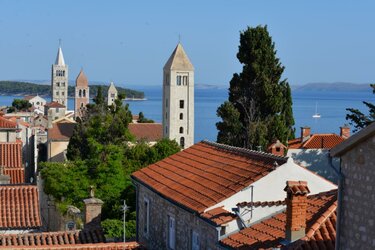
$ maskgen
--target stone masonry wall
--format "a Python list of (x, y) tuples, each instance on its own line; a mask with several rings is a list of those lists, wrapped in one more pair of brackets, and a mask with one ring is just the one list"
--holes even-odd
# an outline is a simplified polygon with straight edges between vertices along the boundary
[(341, 226), (340, 233), (340, 249), (375, 249), (375, 161), (374, 157), (375, 149), (375, 138), (374, 136), (359, 144), (345, 154), (341, 159), (342, 172), (344, 176), (341, 216), (340, 222)]
[[(151, 250), (156, 249), (168, 249), (168, 216), (172, 216), (175, 218), (176, 236), (176, 245), (175, 249), (192, 249), (191, 243), (192, 233), (193, 229), (199, 235), (200, 245), (200, 249), (210, 249), (208, 250), (220, 249), (218, 242), (218, 232), (214, 226), (206, 222), (199, 217), (177, 206), (141, 185), (137, 185), (138, 193), (137, 199), (138, 205), (138, 217), (137, 221), (138, 225), (138, 241), (145, 245), (147, 249)], [(147, 236), (144, 231), (144, 226), (146, 222), (144, 200), (149, 199), (149, 232)]]

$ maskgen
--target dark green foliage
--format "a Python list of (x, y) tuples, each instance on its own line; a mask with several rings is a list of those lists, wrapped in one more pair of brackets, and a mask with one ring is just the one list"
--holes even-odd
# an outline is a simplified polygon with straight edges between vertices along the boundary
[(14, 99), (11, 107), (9, 107), (8, 111), (9, 113), (21, 111), (29, 111), (27, 110), (33, 106), (29, 103), (29, 101), (21, 99)]
[(70, 162), (64, 163), (43, 163), (42, 176), (46, 183), (45, 192), (53, 196), (63, 213), (67, 205), (73, 205), (79, 208), (83, 208), (82, 200), (88, 197), (89, 185), (95, 186), (95, 197), (104, 201), (102, 212), (103, 226), (106, 234), (112, 237), (118, 237), (122, 235), (119, 221), (122, 217), (121, 207), (124, 199), (130, 207), (127, 217), (127, 234), (129, 238), (135, 237), (135, 216), (136, 200), (135, 191), (130, 176), (133, 172), (181, 150), (176, 142), (165, 139), (158, 142), (155, 146), (151, 147), (144, 143), (140, 143), (130, 147), (128, 143), (134, 140), (128, 129), (128, 124), (132, 118), (128, 105), (123, 105), (119, 98), (114, 106), (108, 107), (102, 100), (99, 93), (96, 99), (96, 104), (89, 106), (87, 114), (78, 120), (72, 137), (68, 146), (67, 156)]
[(137, 121), (139, 123), (154, 123), (154, 121), (150, 119), (145, 118), (143, 112), (140, 112), (139, 115), (139, 117)]
[(240, 34), (240, 44), (237, 58), (243, 66), (243, 71), (239, 74), (235, 73), (230, 81), (229, 96), (228, 101), (221, 105), (217, 111), (217, 115), (223, 119), (216, 124), (219, 131), (217, 141), (223, 143), (243, 147), (255, 149), (259, 147), (263, 149), (276, 138), (285, 143), (290, 139), (294, 138), (294, 120), (292, 110), (292, 104), (291, 91), (287, 81), (281, 79), (284, 69), (276, 55), (275, 45), (267, 30), (267, 27), (259, 26), (255, 28), (249, 27)]
[[(41, 96), (50, 96), (51, 90), (51, 85), (28, 83), (29, 82), (7, 81), (0, 81), (0, 94), (11, 95), (35, 95), (39, 94)], [(144, 92), (129, 89), (120, 87), (116, 87), (119, 93), (126, 94), (126, 98), (144, 98)], [(109, 86), (101, 85), (90, 85), (90, 97), (97, 96), (98, 88), (101, 87), (103, 92), (107, 93)], [(68, 87), (68, 97), (74, 97), (75, 90), (74, 88), (74, 84), (70, 84)]]
[[(106, 219), (108, 220), (104, 220), (101, 224), (106, 238), (119, 239), (123, 240), (123, 222), (122, 220), (114, 219)], [(136, 227), (135, 212), (130, 213), (130, 217), (135, 217), (133, 218), (128, 218), (129, 216), (127, 212), (126, 221), (126, 240), (129, 241), (135, 240), (134, 236), (136, 235)]]
[[(368, 109), (368, 116), (357, 109), (351, 108), (347, 108), (346, 110), (350, 112), (350, 113), (346, 115), (346, 120), (350, 120), (350, 124), (354, 126), (356, 128), (352, 131), (355, 132), (369, 125), (373, 122), (375, 121), (375, 106), (374, 104), (369, 102), (363, 101), (363, 103)], [(375, 93), (375, 84), (370, 84), (370, 85), (373, 90), (374, 95)]]

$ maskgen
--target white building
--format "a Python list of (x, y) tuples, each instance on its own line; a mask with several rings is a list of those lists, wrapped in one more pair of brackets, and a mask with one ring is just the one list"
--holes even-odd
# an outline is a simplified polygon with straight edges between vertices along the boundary
[(68, 94), (68, 65), (66, 65), (64, 59), (61, 47), (59, 47), (56, 59), (55, 64), (52, 65), (52, 69), (51, 76), (52, 101), (66, 106), (68, 104), (67, 100)]
[(44, 111), (44, 105), (47, 103), (46, 100), (38, 95), (34, 96), (26, 96), (25, 95), (24, 100), (26, 100), (35, 108), (42, 112)]
[(108, 87), (107, 98), (107, 105), (109, 106), (113, 105), (115, 100), (116, 100), (118, 96), (118, 92), (113, 82), (111, 82), (109, 88)]
[(187, 148), (194, 144), (194, 68), (180, 43), (179, 43), (165, 65), (163, 71), (163, 136), (172, 140), (176, 140), (182, 148)]

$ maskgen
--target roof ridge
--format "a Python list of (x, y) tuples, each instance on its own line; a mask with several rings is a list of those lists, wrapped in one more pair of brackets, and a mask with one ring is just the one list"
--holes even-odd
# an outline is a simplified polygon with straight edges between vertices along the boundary
[(311, 198), (313, 198), (322, 196), (327, 195), (333, 195), (337, 194), (338, 190), (339, 189), (333, 189), (331, 190), (322, 192), (314, 194), (309, 195), (306, 197)]
[(273, 154), (261, 151), (257, 151), (245, 148), (237, 147), (210, 141), (208, 140), (202, 140), (201, 142), (206, 144), (220, 148), (231, 151), (231, 152), (240, 153), (253, 156), (253, 155), (267, 157), (277, 160), (285, 160), (285, 162), (287, 161), (288, 157), (277, 156)]
[(245, 202), (237, 203), (237, 206), (242, 206), (240, 207), (247, 206), (252, 206), (256, 207), (263, 206), (261, 207), (268, 206), (270, 207), (273, 206), (285, 205), (286, 204), (285, 199), (284, 200), (268, 201), (261, 201)]

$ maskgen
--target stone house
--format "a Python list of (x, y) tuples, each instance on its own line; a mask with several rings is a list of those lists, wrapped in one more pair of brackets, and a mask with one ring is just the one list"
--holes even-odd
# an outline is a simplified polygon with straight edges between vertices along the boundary
[(24, 100), (26, 100), (35, 108), (41, 111), (42, 113), (44, 110), (44, 105), (47, 103), (46, 100), (38, 95), (34, 96), (26, 96), (25, 95)]
[(375, 205), (375, 162), (374, 158), (375, 146), (375, 122), (368, 126), (352, 136), (344, 142), (332, 149), (331, 154), (332, 157), (340, 157), (341, 161), (341, 165), (337, 169), (340, 176), (339, 189), (339, 197), (338, 201), (339, 205), (338, 216), (337, 249), (375, 249), (375, 213), (373, 212)]
[(76, 124), (75, 122), (68, 119), (64, 119), (57, 122), (53, 122), (52, 127), (48, 129), (47, 136), (47, 157), (48, 161), (58, 162), (62, 162), (66, 160), (66, 152), (69, 142), (70, 138), (73, 134), (74, 128)]
[(16, 123), (11, 121), (7, 119), (0, 113), (0, 142), (15, 142), (17, 138), (17, 131), (18, 131)]
[[(292, 157), (295, 162), (300, 165), (307, 168), (312, 171), (316, 173), (333, 182), (337, 183), (337, 176), (331, 167), (331, 158), (329, 156), (330, 149), (341, 143), (345, 140), (350, 137), (350, 127), (344, 126), (340, 128), (340, 134), (329, 133), (325, 134), (311, 134), (311, 130), (310, 127), (301, 127), (301, 136), (295, 139), (288, 142), (288, 147), (287, 156)], [(338, 168), (339, 161), (334, 159), (332, 163)]]
[(294, 163), (292, 159), (261, 152), (244, 149), (206, 141), (202, 141), (180, 152), (136, 172), (132, 174), (132, 179), (136, 188), (137, 204), (137, 241), (144, 243), (146, 249), (221, 249), (220, 240), (263, 218), (264, 214), (270, 215), (278, 210), (261, 211), (257, 214), (240, 214), (237, 204), (246, 201), (268, 201), (281, 200), (285, 198), (284, 188), (286, 181), (291, 179), (308, 181), (310, 194), (315, 194), (337, 188), (334, 184), (306, 169)]
[(57, 102), (50, 102), (45, 105), (44, 114), (48, 119), (48, 128), (51, 126), (53, 121), (63, 117), (65, 117), (66, 111), (66, 106), (63, 105)]
[(151, 146), (155, 145), (157, 142), (163, 138), (163, 133), (162, 128), (163, 130), (162, 124), (158, 123), (128, 123), (128, 128), (131, 134), (135, 136), (136, 142), (140, 142), (143, 141), (147, 143)]

